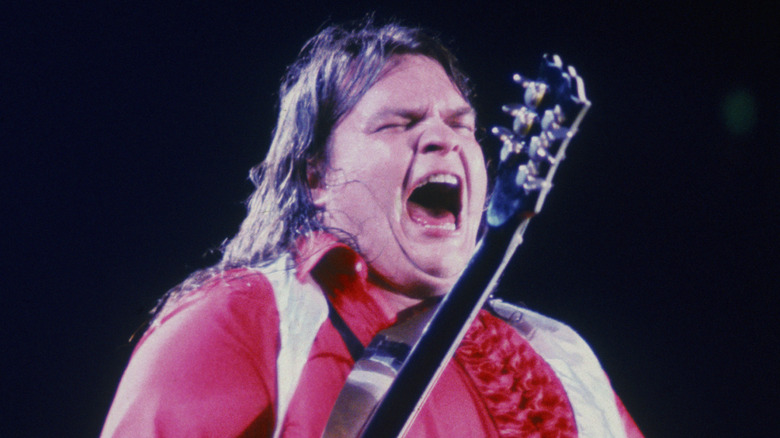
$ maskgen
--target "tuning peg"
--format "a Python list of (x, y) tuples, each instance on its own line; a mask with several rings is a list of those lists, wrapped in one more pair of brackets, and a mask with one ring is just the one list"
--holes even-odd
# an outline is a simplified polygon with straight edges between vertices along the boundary
[(562, 111), (559, 105), (554, 105), (556, 106), (552, 109), (545, 110), (541, 118), (541, 126), (543, 130), (557, 129), (563, 121), (563, 116)]
[(512, 122), (512, 130), (521, 135), (526, 135), (531, 129), (536, 121), (539, 117), (536, 113), (530, 110), (524, 105), (505, 105), (500, 109), (515, 118)]
[(516, 73), (512, 76), (512, 80), (516, 83), (524, 87), (526, 87), (529, 82), (531, 82), (532, 81), (528, 80), (523, 76), (517, 73)]
[(524, 187), (529, 180), (535, 178), (529, 173), (531, 173), (528, 165), (524, 164), (518, 167), (518, 171), (515, 179), (515, 183), (517, 187)]
[(521, 135), (525, 135), (529, 133), (537, 119), (538, 119), (538, 115), (534, 112), (529, 110), (526, 106), (515, 115), (513, 122), (513, 130), (517, 133)]
[(524, 100), (527, 105), (534, 108), (540, 104), (548, 89), (548, 85), (543, 82), (538, 82), (526, 79), (526, 78), (519, 74), (514, 74), (512, 78), (513, 81), (525, 88)]
[(549, 190), (552, 186), (552, 184), (544, 179), (534, 178), (534, 180), (524, 186), (527, 192), (536, 191)]
[(522, 104), (506, 104), (501, 107), (501, 110), (505, 113), (513, 117), (519, 112), (527, 108), (526, 107), (526, 106)]
[(574, 66), (569, 65), (567, 69), (568, 71), (569, 76), (573, 78), (576, 77), (578, 77), (578, 75)]
[(548, 89), (547, 84), (540, 82), (530, 82), (526, 88), (524, 99), (527, 105), (535, 108), (540, 104), (546, 93)]
[(502, 144), (502, 148), (500, 152), (500, 160), (504, 161), (508, 158), (510, 154), (518, 154), (523, 151), (524, 143), (517, 141), (513, 132), (508, 129), (501, 126), (496, 126), (491, 129), (491, 134), (497, 137)]
[(551, 138), (546, 132), (541, 135), (532, 137), (528, 142), (528, 154), (532, 162), (537, 163), (545, 161), (553, 165), (556, 161), (556, 158), (550, 154)]
[(551, 54), (544, 54), (543, 56), (544, 60), (550, 64), (550, 65), (558, 68), (562, 68), (563, 64), (562, 60), (559, 55), (555, 54), (549, 55)]
[(514, 133), (506, 128), (500, 126), (496, 126), (491, 129), (491, 134), (497, 137), (502, 144), (501, 155), (501, 160), (505, 160), (509, 153), (513, 152), (516, 148), (515, 144), (517, 143), (514, 137)]
[(526, 193), (539, 190), (550, 187), (552, 184), (544, 179), (537, 176), (537, 170), (533, 163), (529, 163), (518, 166), (518, 170), (515, 179), (515, 183), (517, 187), (522, 187)]
[(529, 146), (528, 151), (529, 156), (532, 161), (537, 162), (542, 160), (548, 157), (547, 150), (544, 143), (546, 143), (538, 136), (533, 136), (528, 143)]
[(495, 136), (503, 143), (510, 141), (514, 137), (514, 133), (506, 128), (502, 126), (495, 126), (491, 128), (491, 134)]
[(513, 117), (513, 131), (518, 134), (525, 135), (529, 132), (534, 123), (538, 118), (537, 114), (529, 110), (527, 106), (519, 104), (502, 105), (502, 111)]
[[(542, 178), (539, 178), (527, 172), (523, 172), (519, 171), (516, 180), (517, 185), (523, 188), (526, 193), (529, 193), (533, 191), (539, 191), (551, 188), (551, 183)], [(521, 173), (523, 173), (522, 178)]]

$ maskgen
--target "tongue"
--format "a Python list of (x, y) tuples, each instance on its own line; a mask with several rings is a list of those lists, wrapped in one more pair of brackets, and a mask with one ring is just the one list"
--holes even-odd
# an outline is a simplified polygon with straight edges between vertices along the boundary
[(407, 205), (407, 210), (411, 219), (418, 224), (432, 226), (451, 226), (454, 230), (456, 219), (454, 215), (450, 210), (442, 208), (431, 208), (425, 207), (415, 202), (409, 201)]

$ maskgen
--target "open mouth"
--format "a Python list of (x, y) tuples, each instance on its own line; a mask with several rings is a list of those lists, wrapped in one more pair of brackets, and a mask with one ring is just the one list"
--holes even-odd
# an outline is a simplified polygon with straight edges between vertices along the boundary
[(458, 177), (451, 174), (439, 174), (430, 175), (414, 189), (407, 200), (407, 211), (410, 218), (415, 222), (428, 228), (435, 228), (445, 230), (456, 230), (459, 224), (461, 208), (461, 183)]

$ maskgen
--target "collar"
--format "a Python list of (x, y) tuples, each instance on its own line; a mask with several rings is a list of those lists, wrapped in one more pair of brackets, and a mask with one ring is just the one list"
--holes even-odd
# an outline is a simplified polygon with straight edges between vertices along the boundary
[(325, 256), (337, 250), (341, 255), (341, 259), (338, 264), (338, 271), (343, 274), (351, 270), (360, 281), (365, 282), (367, 278), (368, 268), (363, 258), (347, 244), (339, 240), (332, 234), (325, 232), (316, 232), (311, 235), (299, 239), (296, 246), (296, 254), (295, 261), (297, 270), (296, 273), (298, 280), (303, 281), (323, 260)]
[(324, 232), (317, 232), (298, 240), (295, 260), (296, 264), (296, 277), (302, 282), (312, 279), (318, 283), (340, 315), (358, 338), (366, 346), (376, 333), (394, 324), (397, 319), (397, 315), (387, 301), (381, 290), (368, 281), (368, 266), (363, 257), (347, 244), (341, 241), (334, 235)]

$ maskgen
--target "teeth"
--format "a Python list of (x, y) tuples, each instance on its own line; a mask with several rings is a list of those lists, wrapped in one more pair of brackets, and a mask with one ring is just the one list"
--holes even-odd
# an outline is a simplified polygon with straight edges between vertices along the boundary
[(455, 231), (457, 226), (453, 223), (444, 223), (446, 224), (436, 225), (426, 224), (425, 223), (424, 228), (431, 229), (439, 229), (451, 231)]
[(447, 184), (453, 186), (458, 186), (458, 178), (451, 174), (433, 174), (424, 180), (419, 186), (429, 183), (442, 183)]

